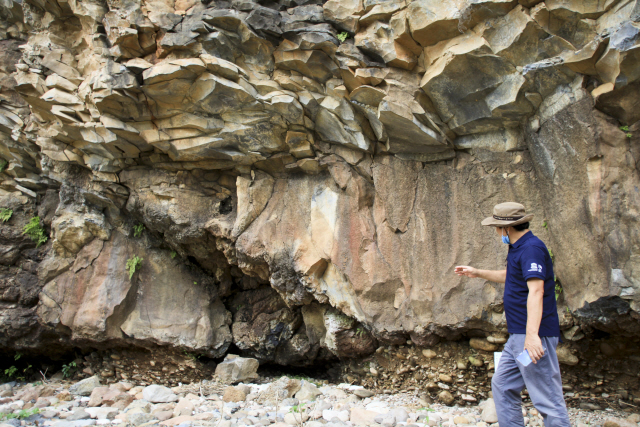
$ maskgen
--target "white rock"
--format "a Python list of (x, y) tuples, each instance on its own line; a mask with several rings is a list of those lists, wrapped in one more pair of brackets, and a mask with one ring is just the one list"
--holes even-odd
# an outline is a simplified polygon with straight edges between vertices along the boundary
[(143, 391), (143, 398), (149, 402), (156, 403), (161, 403), (174, 402), (178, 400), (178, 397), (167, 387), (159, 385), (152, 385), (147, 387)]
[(347, 422), (348, 421), (350, 417), (349, 415), (349, 411), (343, 410), (345, 411), (325, 410), (322, 412), (322, 416), (325, 420), (330, 421), (334, 418), (338, 418), (339, 420), (343, 422)]
[(284, 421), (286, 424), (293, 425), (298, 425), (307, 421), (309, 417), (305, 414), (301, 413), (296, 413), (290, 412), (284, 415)]
[(120, 410), (116, 408), (106, 407), (88, 407), (84, 410), (94, 419), (107, 419), (111, 420), (115, 418), (119, 411)]
[(377, 401), (377, 400), (372, 402), (365, 406), (365, 409), (381, 414), (385, 414), (389, 412), (389, 407), (385, 402)]
[(483, 421), (490, 424), (499, 422), (498, 421), (497, 413), (494, 400), (490, 398), (483, 403), (483, 408), (481, 416), (482, 420)]
[(377, 412), (371, 411), (361, 408), (352, 408), (350, 414), (350, 420), (353, 425), (372, 425), (375, 423), (374, 419), (378, 414)]
[(400, 407), (401, 408), (395, 408), (390, 411), (389, 410), (389, 415), (394, 417), (397, 424), (398, 423), (402, 423), (406, 422), (409, 417), (408, 413), (405, 409)]
[(295, 394), (295, 398), (302, 402), (303, 401), (315, 400), (317, 396), (322, 395), (322, 392), (313, 384), (303, 380), (300, 390)]

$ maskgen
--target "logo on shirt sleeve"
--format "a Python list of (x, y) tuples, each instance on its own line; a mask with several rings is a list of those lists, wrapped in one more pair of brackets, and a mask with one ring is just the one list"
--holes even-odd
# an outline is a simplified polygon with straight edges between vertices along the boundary
[(542, 265), (536, 264), (538, 263), (531, 263), (531, 266), (529, 270), (527, 271), (532, 272), (537, 272), (541, 273), (542, 271)]

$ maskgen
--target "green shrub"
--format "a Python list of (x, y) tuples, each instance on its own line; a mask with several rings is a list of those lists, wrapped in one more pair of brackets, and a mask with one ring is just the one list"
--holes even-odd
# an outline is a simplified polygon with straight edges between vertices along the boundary
[(36, 414), (40, 412), (40, 408), (35, 407), (28, 410), (21, 410), (17, 413), (11, 413), (7, 414), (3, 413), (0, 413), (0, 421), (8, 420), (13, 419), (19, 419), (21, 420), (26, 418), (32, 415)]
[(3, 172), (7, 166), (8, 164), (7, 160), (0, 158), (0, 172)]
[(177, 252), (175, 251), (171, 251), (170, 255), (173, 260), (177, 255)]
[(32, 241), (36, 242), (37, 247), (44, 243), (48, 240), (48, 236), (45, 234), (45, 230), (41, 225), (39, 216), (31, 218), (29, 222), (23, 227), (23, 235), (27, 235)]
[(1, 219), (3, 223), (4, 222), (8, 221), (11, 217), (13, 213), (12, 209), (0, 208), (0, 221)]
[(145, 229), (145, 226), (142, 224), (136, 224), (138, 225), (134, 225), (133, 230), (134, 228), (134, 237), (140, 237)]
[(346, 32), (342, 32), (338, 34), (337, 33), (337, 37), (340, 42), (344, 42), (349, 36), (350, 35)]
[(562, 288), (556, 281), (555, 290), (555, 297), (557, 301), (559, 297), (562, 292)]
[(77, 365), (75, 361), (73, 361), (68, 364), (64, 365), (63, 364), (62, 370), (63, 378), (66, 378), (71, 377), (76, 370), (77, 369)]
[(129, 274), (129, 278), (131, 279), (133, 275), (139, 268), (143, 260), (143, 258), (141, 258), (134, 254), (133, 258), (128, 259), (126, 263), (126, 270), (127, 270)]
[(13, 365), (8, 368), (4, 370), (4, 374), (9, 378), (11, 378), (14, 376), (18, 369), (14, 366)]

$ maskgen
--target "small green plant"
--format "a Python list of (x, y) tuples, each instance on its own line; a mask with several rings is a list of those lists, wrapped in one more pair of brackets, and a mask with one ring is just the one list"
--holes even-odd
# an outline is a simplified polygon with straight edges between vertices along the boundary
[(36, 216), (31, 218), (29, 222), (23, 227), (23, 235), (27, 235), (32, 241), (36, 242), (36, 247), (38, 247), (47, 241), (48, 237), (45, 232), (44, 228), (40, 224), (40, 216)]
[(553, 263), (554, 261), (554, 255), (551, 249), (548, 249), (549, 254), (552, 261)]
[(32, 415), (36, 414), (40, 412), (40, 409), (36, 407), (26, 410), (20, 410), (19, 412), (6, 414), (4, 413), (0, 413), (0, 421), (8, 420), (13, 419), (17, 419), (21, 420), (27, 418)]
[(4, 208), (0, 208), (0, 221), (1, 219), (3, 223), (4, 222), (8, 221), (11, 217), (13, 213), (13, 210)]
[(4, 374), (9, 378), (12, 378), (18, 370), (16, 367), (12, 365), (8, 368), (4, 370)]
[(140, 223), (141, 224), (134, 225), (133, 229), (134, 231), (134, 237), (136, 237), (136, 238), (141, 236), (143, 231), (145, 230), (145, 226), (144, 225)]
[(24, 419), (32, 415), (36, 414), (40, 412), (40, 408), (34, 407), (33, 408), (26, 410), (22, 410), (18, 412), (17, 417), (19, 419)]
[(0, 159), (0, 172), (3, 172), (7, 166), (8, 164), (7, 160), (3, 159)]
[(16, 361), (20, 359), (22, 357), (22, 353), (18, 352), (14, 355), (14, 360)]
[(133, 275), (139, 268), (143, 260), (143, 258), (141, 258), (134, 254), (133, 258), (128, 259), (126, 263), (126, 270), (127, 270), (129, 274), (129, 278), (131, 279)]
[(621, 125), (620, 130), (624, 131), (627, 138), (631, 138), (633, 136), (631, 132), (629, 132), (629, 127), (627, 126), (622, 126)]
[(543, 228), (548, 229), (548, 224), (546, 220), (542, 222), (544, 223), (542, 224)]
[(183, 352), (185, 356), (194, 361), (197, 361), (201, 356), (200, 354), (192, 353), (189, 352), (183, 349)]
[(562, 288), (557, 282), (555, 285), (555, 295), (556, 301), (557, 301), (559, 297), (562, 292)]
[(301, 413), (306, 404), (307, 403), (300, 403), (300, 404), (292, 406), (290, 410), (290, 412), (295, 413)]
[(566, 312), (570, 314), (571, 312), (569, 308), (570, 307), (566, 307)]
[(355, 333), (355, 335), (359, 337), (363, 337), (365, 335), (365, 331), (363, 327), (357, 327)]
[(350, 35), (346, 32), (342, 32), (338, 34), (337, 33), (337, 38), (341, 43), (345, 41), (349, 36)]
[(77, 365), (75, 361), (73, 361), (68, 364), (62, 366), (62, 370), (63, 378), (68, 378), (72, 376), (73, 374), (77, 369)]
[(177, 255), (177, 252), (175, 251), (171, 251), (170, 255), (173, 260)]

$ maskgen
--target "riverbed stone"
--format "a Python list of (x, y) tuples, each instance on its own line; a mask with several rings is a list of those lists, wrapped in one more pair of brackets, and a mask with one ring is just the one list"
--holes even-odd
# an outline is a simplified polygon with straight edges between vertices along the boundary
[(227, 355), (222, 363), (218, 364), (215, 371), (220, 380), (226, 383), (233, 383), (253, 379), (257, 377), (257, 373), (256, 372), (259, 365), (257, 359), (239, 357), (234, 355)]
[(101, 386), (100, 380), (97, 376), (93, 376), (82, 380), (76, 383), (69, 388), (69, 393), (82, 396), (90, 396), (94, 389)]
[(144, 400), (153, 403), (158, 403), (173, 402), (178, 400), (178, 396), (173, 393), (168, 387), (157, 385), (150, 385), (152, 386), (145, 387), (142, 393)]

